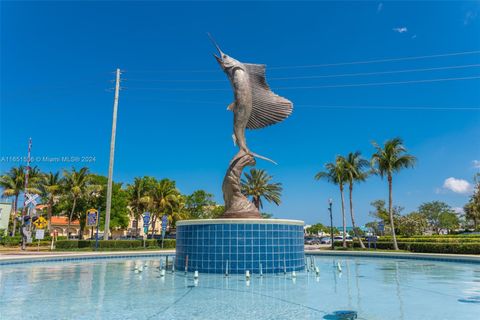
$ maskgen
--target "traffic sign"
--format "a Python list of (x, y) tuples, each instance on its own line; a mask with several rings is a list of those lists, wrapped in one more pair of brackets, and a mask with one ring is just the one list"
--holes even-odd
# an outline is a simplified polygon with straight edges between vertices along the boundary
[(378, 223), (378, 228), (380, 232), (384, 232), (385, 225), (383, 221)]
[(46, 232), (42, 229), (37, 229), (35, 235), (35, 239), (40, 240), (44, 239), (44, 232)]
[(31, 202), (35, 207), (37, 204), (36, 200), (39, 196), (40, 195), (36, 194), (25, 193), (25, 197), (28, 199), (25, 201), (25, 205), (29, 205)]
[(33, 223), (37, 229), (42, 229), (46, 228), (48, 224), (46, 219), (42, 217), (38, 217)]
[(88, 227), (92, 227), (97, 226), (98, 222), (98, 210), (92, 208), (92, 209), (87, 210), (87, 221), (86, 226)]

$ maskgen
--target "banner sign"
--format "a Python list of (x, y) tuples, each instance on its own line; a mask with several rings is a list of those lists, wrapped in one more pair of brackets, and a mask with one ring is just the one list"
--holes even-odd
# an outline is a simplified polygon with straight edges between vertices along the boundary
[(149, 224), (150, 218), (150, 212), (146, 212), (143, 214), (143, 218), (144, 228), (147, 227), (147, 229)]
[(6, 230), (8, 229), (9, 221), (12, 209), (12, 204), (10, 203), (0, 203), (0, 230)]
[(86, 224), (87, 227), (96, 227), (98, 223), (98, 210), (92, 208), (87, 211), (87, 215)]
[(168, 219), (166, 215), (163, 215), (162, 218), (162, 231), (166, 231), (168, 223)]

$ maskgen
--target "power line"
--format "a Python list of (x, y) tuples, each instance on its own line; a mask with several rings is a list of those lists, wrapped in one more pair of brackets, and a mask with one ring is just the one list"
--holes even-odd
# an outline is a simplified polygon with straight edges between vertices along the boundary
[[(439, 67), (409, 69), (371, 72), (353, 73), (335, 74), (320, 75), (304, 76), (282, 77), (269, 77), (268, 80), (290, 80), (311, 79), (330, 78), (339, 77), (362, 76), (367, 76), (387, 74), (404, 73), (434, 71), (442, 70), (459, 69), (471, 68), (480, 67), (480, 64), (470, 64), (468, 65), (459, 65)], [(196, 79), (128, 79), (129, 81), (138, 82), (156, 82), (179, 83), (190, 82), (199, 83), (210, 82), (208, 83), (219, 82), (228, 82), (227, 79), (218, 80)]]
[(311, 105), (294, 105), (294, 107), (307, 108), (330, 109), (358, 109), (393, 110), (453, 110), (476, 111), (480, 111), (480, 107), (450, 107), (452, 106), (444, 107), (418, 106), (333, 106)]
[(455, 56), (463, 55), (476, 54), (480, 53), (480, 49), (476, 51), (471, 51), (451, 53), (440, 54), (419, 56), (415, 56), (396, 58), (391, 58), (371, 60), (360, 61), (346, 62), (323, 64), (299, 65), (295, 66), (287, 66), (271, 67), (268, 69), (274, 70), (287, 69), (310, 68), (326, 67), (348, 65), (365, 64), (378, 63), (399, 61), (416, 60), (423, 59), (444, 57)]
[[(476, 50), (474, 51), (469, 51), (448, 53), (428, 55), (419, 56), (415, 56), (392, 58), (386, 58), (369, 60), (344, 62), (321, 64), (300, 65), (292, 66), (274, 66), (268, 67), (268, 70), (295, 69), (340, 66), (349, 65), (368, 64), (390, 62), (402, 61), (415, 60), (446, 57), (479, 54), (480, 50)], [(184, 70), (172, 70), (127, 70), (131, 73), (210, 73), (217, 72), (220, 70), (216, 69)]]
[(466, 77), (448, 78), (431, 79), (411, 80), (404, 81), (382, 82), (364, 83), (360, 84), (356, 84), (334, 85), (312, 86), (308, 86), (286, 87), (277, 87), (276, 89), (283, 89), (287, 90), (298, 89), (305, 89), (328, 88), (337, 88), (350, 87), (373, 86), (393, 85), (400, 84), (423, 83), (435, 82), (452, 81), (467, 80), (480, 79), (480, 74), (475, 76)]
[[(480, 79), (480, 75), (473, 76), (463, 77), (430, 79), (410, 80), (403, 81), (381, 82), (351, 84), (328, 85), (310, 86), (304, 86), (282, 87), (276, 87), (272, 89), (277, 90), (311, 89), (332, 88), (354, 87), (375, 86), (393, 85), (402, 84), (420, 83), (439, 82), (452, 81), (469, 80)], [(200, 88), (167, 88), (145, 87), (130, 87), (131, 89), (146, 90), (173, 91), (187, 92), (190, 91), (199, 92), (210, 91), (208, 92), (217, 91), (228, 91), (231, 89), (213, 88), (208, 88), (204, 89)]]
[(480, 64), (472, 64), (468, 65), (459, 65), (440, 67), (425, 68), (413, 69), (408, 69), (385, 71), (374, 72), (352, 73), (341, 74), (321, 75), (308, 76), (288, 77), (274, 77), (268, 79), (270, 80), (288, 80), (307, 79), (326, 78), (341, 77), (358, 76), (362, 76), (367, 75), (365, 76), (388, 74), (418, 72), (432, 71), (443, 70), (456, 69), (469, 68), (480, 67)]

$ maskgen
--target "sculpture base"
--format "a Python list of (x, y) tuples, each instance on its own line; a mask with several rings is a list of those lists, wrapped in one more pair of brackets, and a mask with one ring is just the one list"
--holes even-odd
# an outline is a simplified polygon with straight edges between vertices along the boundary
[(257, 211), (252, 211), (250, 212), (240, 212), (242, 213), (234, 212), (226, 212), (223, 214), (222, 214), (220, 218), (223, 219), (260, 219), (262, 218), (261, 214)]
[(279, 273), (303, 270), (305, 266), (304, 253), (304, 242), (303, 221), (274, 219), (212, 219), (210, 220), (185, 220), (177, 222), (175, 268), (180, 271), (197, 271), (205, 273), (244, 273), (248, 270), (252, 273)]

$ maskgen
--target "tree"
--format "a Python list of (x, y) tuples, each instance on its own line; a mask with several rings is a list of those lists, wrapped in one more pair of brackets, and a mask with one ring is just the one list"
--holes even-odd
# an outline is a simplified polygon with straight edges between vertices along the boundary
[(246, 171), (245, 176), (241, 181), (242, 187), (242, 193), (246, 196), (252, 196), (252, 201), (258, 210), (262, 209), (263, 205), (262, 198), (271, 203), (272, 202), (278, 206), (281, 202), (282, 183), (270, 183), (273, 177), (267, 174), (265, 170), (252, 168), (249, 173)]
[[(12, 212), (14, 216), (13, 222), (12, 235), (15, 235), (16, 229), (16, 217), (18, 210), (18, 199), (21, 193), (25, 191), (25, 167), (21, 166), (17, 167), (12, 167), (10, 171), (0, 177), (0, 186), (3, 190), (2, 195), (8, 197), (13, 197), (12, 202)], [(26, 192), (39, 194), (41, 192), (36, 188), (39, 179), (40, 173), (39, 168), (35, 167), (30, 170), (29, 175), (29, 181), (28, 186)]]
[(67, 238), (70, 239), (70, 227), (71, 223), (76, 207), (77, 202), (84, 194), (87, 188), (89, 181), (89, 171), (87, 167), (83, 167), (78, 172), (73, 166), (71, 171), (64, 170), (64, 189), (68, 198), (72, 200), (71, 209), (68, 218), (67, 234)]
[(172, 220), (172, 215), (178, 202), (180, 194), (175, 185), (174, 181), (167, 179), (163, 179), (156, 182), (153, 186), (149, 193), (149, 208), (151, 212), (151, 223), (153, 235), (155, 232), (155, 225), (158, 218), (165, 215), (169, 216), (169, 220)]
[(362, 182), (367, 178), (368, 174), (365, 170), (369, 165), (369, 162), (361, 157), (361, 153), (357, 151), (353, 153), (349, 153), (345, 159), (345, 170), (346, 178), (348, 182), (349, 186), (349, 198), (350, 212), (352, 224), (355, 235), (359, 241), (361, 248), (365, 248), (363, 242), (359, 233), (359, 229), (356, 227), (354, 215), (353, 202), (352, 196), (353, 192), (353, 186), (355, 182)]
[[(438, 201), (431, 201), (433, 202), (423, 203), (419, 208), (419, 213), (424, 215), (433, 231), (438, 234), (439, 234), (442, 229), (446, 229), (450, 230), (454, 228), (458, 223), (458, 218), (455, 213), (448, 204)], [(455, 217), (453, 219), (452, 215)]]
[(345, 215), (344, 192), (344, 185), (347, 181), (346, 171), (345, 158), (341, 156), (337, 156), (334, 163), (326, 163), (325, 166), (326, 171), (318, 172), (315, 176), (316, 180), (324, 179), (330, 182), (339, 186), (341, 197), (342, 223), (343, 231), (342, 235), (343, 239), (343, 247), (347, 247), (345, 238), (346, 234), (346, 220)]
[[(318, 224), (315, 224), (306, 229), (307, 233), (310, 234), (318, 234), (322, 232), (325, 233), (330, 234), (331, 230), (329, 229), (331, 228), (320, 223), (316, 223)], [(334, 229), (334, 234), (337, 233), (338, 233), (338, 231), (335, 227)]]
[(465, 216), (467, 222), (472, 222), (473, 227), (474, 231), (479, 229), (480, 219), (480, 173), (477, 173), (474, 177), (475, 184), (474, 191), (468, 203), (464, 206)]
[(51, 231), (51, 219), (52, 215), (53, 207), (58, 201), (62, 190), (62, 181), (59, 172), (54, 173), (50, 172), (47, 174), (42, 175), (41, 181), (39, 186), (41, 194), (42, 199), (46, 202), (47, 206), (48, 226), (48, 230)]
[(185, 207), (186, 211), (189, 213), (189, 217), (193, 219), (205, 219), (210, 218), (209, 216), (211, 211), (211, 207), (217, 205), (213, 199), (213, 194), (208, 193), (204, 190), (195, 190), (191, 195), (186, 196)]
[(127, 186), (128, 202), (129, 200), (128, 207), (132, 214), (133, 218), (137, 221), (137, 225), (135, 233), (138, 237), (139, 231), (138, 227), (139, 223), (142, 219), (142, 214), (147, 211), (149, 200), (149, 194), (153, 187), (156, 181), (154, 178), (145, 176), (141, 178), (137, 177), (135, 178), (133, 184)]
[(409, 237), (418, 235), (422, 235), (427, 230), (428, 226), (428, 222), (426, 218), (423, 214), (416, 212), (412, 212), (412, 213), (399, 217), (396, 223), (397, 229), (399, 234), (405, 236)]
[(392, 236), (394, 249), (398, 251), (398, 246), (395, 234), (395, 229), (393, 211), (392, 178), (394, 173), (396, 173), (405, 168), (414, 167), (416, 161), (415, 157), (406, 153), (407, 151), (401, 138), (395, 138), (385, 142), (383, 147), (379, 146), (376, 142), (372, 143), (376, 150), (376, 152), (372, 155), (371, 164), (374, 169), (374, 173), (379, 174), (382, 179), (386, 176), (388, 181), (389, 197), (389, 214)]

